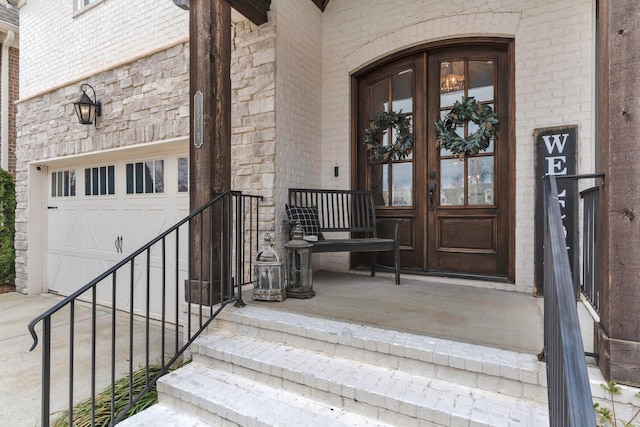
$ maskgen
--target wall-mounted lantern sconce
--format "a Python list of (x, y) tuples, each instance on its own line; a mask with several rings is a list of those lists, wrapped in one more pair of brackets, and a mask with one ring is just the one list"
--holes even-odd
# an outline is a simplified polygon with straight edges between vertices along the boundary
[(189, 10), (190, 6), (189, 0), (173, 0), (173, 3), (177, 6), (184, 10)]
[[(93, 124), (97, 129), (96, 118), (101, 115), (101, 103), (97, 100), (94, 88), (88, 84), (82, 84), (80, 88), (82, 93), (78, 100), (73, 103), (78, 120), (82, 124), (88, 125)], [(85, 88), (89, 87), (93, 93), (93, 101), (86, 92)]]

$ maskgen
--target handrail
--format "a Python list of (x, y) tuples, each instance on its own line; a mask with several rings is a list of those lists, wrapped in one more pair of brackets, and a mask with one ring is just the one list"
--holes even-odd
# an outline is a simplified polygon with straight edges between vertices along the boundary
[(550, 427), (587, 427), (596, 425), (583, 344), (580, 329), (571, 273), (562, 223), (556, 177), (548, 174), (544, 179), (545, 196), (544, 287), (544, 359), (547, 365), (547, 381)]
[[(85, 285), (31, 321), (27, 327), (34, 341), (31, 350), (38, 346), (38, 337), (35, 328), (38, 323), (43, 323), (42, 410), (42, 426), (49, 426), (51, 400), (52, 318), (63, 315), (62, 310), (69, 308), (69, 393), (68, 402), (69, 426), (73, 423), (75, 353), (80, 343), (75, 343), (76, 302), (89, 297), (91, 310), (91, 386), (92, 418), (95, 425), (96, 358), (97, 322), (97, 292), (111, 292), (111, 305), (105, 309), (111, 309), (111, 384), (112, 388), (111, 425), (115, 425), (124, 418), (131, 407), (155, 384), (156, 380), (181, 358), (190, 345), (207, 327), (224, 307), (230, 303), (242, 306), (242, 285), (252, 283), (252, 251), (257, 249), (259, 222), (259, 202), (263, 197), (246, 195), (236, 191), (227, 191), (217, 195), (211, 200)], [(130, 381), (128, 407), (116, 412), (113, 400), (113, 386), (116, 380), (116, 361), (118, 352), (116, 346), (117, 312), (126, 311), (129, 323), (128, 352), (128, 371), (130, 376), (134, 370), (134, 344), (140, 341), (134, 338), (134, 317), (142, 317), (144, 325), (144, 367), (147, 373), (144, 389), (135, 396)], [(151, 355), (151, 321), (160, 323), (159, 373), (150, 379), (148, 367), (152, 364)], [(185, 298), (188, 303), (186, 325), (179, 322), (180, 282), (185, 277)], [(151, 293), (160, 296), (160, 314), (152, 313)], [(167, 333), (175, 334), (174, 348), (167, 356)], [(167, 255), (167, 242), (175, 241), (175, 258)], [(219, 243), (220, 264), (214, 265), (213, 248)], [(194, 244), (199, 248), (198, 263), (192, 262), (192, 252)], [(180, 329), (186, 329), (182, 347), (179, 346)], [(128, 310), (117, 298), (123, 296), (128, 297)], [(170, 298), (175, 298), (175, 305), (170, 312), (167, 305)], [(199, 322), (192, 330), (192, 316), (198, 316)], [(140, 276), (137, 283), (135, 273), (142, 264)], [(186, 252), (187, 268), (184, 261), (181, 249)], [(199, 240), (193, 240), (192, 235), (198, 231)], [(170, 272), (175, 281), (166, 280)], [(129, 273), (118, 276), (126, 267)], [(209, 239), (204, 240), (204, 233), (210, 233)], [(209, 311), (208, 317), (204, 313), (205, 305)], [(214, 310), (214, 298), (219, 306)], [(196, 311), (192, 311), (192, 305), (197, 305)], [(172, 260), (173, 264), (168, 267), (167, 262)]]
[(228, 194), (233, 194), (240, 195), (240, 192), (228, 191), (217, 195), (210, 201), (193, 212), (170, 228), (153, 239), (100, 275), (87, 284), (77, 290), (60, 302), (34, 319), (29, 323), (28, 328), (34, 341), (30, 351), (34, 350), (38, 343), (37, 335), (35, 332), (35, 325), (44, 318), (55, 313), (68, 304), (70, 300), (75, 299), (109, 276), (115, 271), (125, 265), (159, 241), (178, 229), (187, 222), (195, 217), (213, 204), (224, 197)]

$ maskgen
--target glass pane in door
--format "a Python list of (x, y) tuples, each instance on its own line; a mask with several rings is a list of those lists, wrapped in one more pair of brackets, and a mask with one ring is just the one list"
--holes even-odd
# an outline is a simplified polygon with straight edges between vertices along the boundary
[(388, 79), (384, 79), (370, 86), (370, 96), (369, 117), (372, 118), (379, 112), (384, 111), (389, 111), (389, 83)]
[(393, 177), (392, 181), (393, 189), (393, 206), (409, 206), (413, 205), (412, 188), (413, 166), (412, 162), (406, 162), (404, 163), (400, 163), (394, 164), (393, 171)]
[(389, 206), (388, 176), (388, 164), (370, 164), (370, 190), (373, 196), (375, 205), (378, 206)]
[(469, 85), (468, 96), (475, 97), (478, 102), (494, 100), (494, 62), (490, 60), (487, 61), (469, 61), (468, 63)]
[(464, 61), (445, 61), (441, 63), (440, 70), (440, 105), (441, 107), (453, 106), (455, 101), (459, 101), (464, 94), (465, 82)]
[(412, 98), (413, 84), (413, 74), (412, 70), (406, 70), (392, 77), (392, 110), (396, 112), (410, 113), (413, 112), (413, 102)]
[(493, 156), (485, 156), (481, 157), (475, 157), (469, 158), (468, 165), (468, 205), (493, 205), (494, 183), (494, 171)]
[(440, 201), (440, 205), (465, 205), (465, 194), (464, 187), (465, 183), (464, 174), (464, 161), (462, 161), (457, 158), (445, 159), (441, 160), (440, 165), (441, 182)]

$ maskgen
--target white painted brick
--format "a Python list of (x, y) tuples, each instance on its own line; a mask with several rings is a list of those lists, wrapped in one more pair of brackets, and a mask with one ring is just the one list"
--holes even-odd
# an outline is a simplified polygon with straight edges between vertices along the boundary
[[(134, 2), (104, 1), (80, 14), (74, 15), (74, 0), (28, 0), (20, 9), (20, 47), (21, 51), (20, 64), (21, 81), (20, 96), (24, 97), (81, 77), (92, 71), (106, 68), (111, 64), (136, 58), (142, 53), (160, 49), (188, 37), (188, 13), (178, 8), (169, 1), (143, 0)], [(78, 35), (89, 30), (89, 36), (78, 41)], [(106, 31), (112, 35), (106, 36)]]
[[(593, 149), (592, 132), (594, 40), (592, 2), (583, 0), (556, 1), (492, 0), (456, 3), (456, 15), (451, 16), (451, 1), (431, 1), (429, 8), (410, 0), (381, 0), (372, 8), (368, 0), (331, 1), (323, 14), (311, 1), (273, 0), (268, 23), (258, 27), (244, 20), (234, 24), (233, 83), (234, 123), (234, 145), (254, 141), (274, 143), (258, 157), (274, 165), (272, 173), (256, 181), (244, 179), (233, 182), (247, 187), (237, 190), (271, 190), (275, 200), (267, 213), (276, 219), (264, 226), (273, 229), (282, 220), (286, 188), (293, 186), (321, 186), (329, 188), (349, 188), (351, 163), (350, 74), (378, 59), (411, 46), (454, 36), (502, 36), (515, 38), (516, 152), (516, 290), (530, 291), (533, 285), (533, 257), (532, 246), (534, 194), (526, 190), (534, 184), (532, 133), (536, 127), (578, 123), (581, 160), (578, 172), (591, 172)], [(153, 66), (160, 72), (189, 58), (181, 42), (188, 38), (188, 14), (168, 1), (144, 0), (133, 2), (114, 0), (101, 2), (83, 13), (74, 15), (72, 0), (30, 0), (21, 7), (21, 98), (60, 86), (60, 92), (41, 96), (28, 108), (19, 103), (19, 140), (29, 142), (15, 154), (23, 168), (17, 175), (22, 176), (27, 161), (113, 147), (167, 134), (184, 135), (188, 132), (188, 101), (166, 111), (159, 124), (119, 130), (99, 140), (87, 140), (88, 130), (66, 132), (66, 144), (55, 140), (44, 147), (35, 147), (49, 139), (38, 126), (36, 115), (45, 105), (59, 105), (77, 97), (77, 85), (69, 82), (104, 72), (103, 81), (118, 86), (119, 91), (139, 87), (139, 80), (156, 69), (143, 67), (138, 73), (125, 74), (123, 65), (153, 51), (164, 52), (165, 58)], [(318, 257), (322, 266), (341, 271), (348, 270), (347, 254), (328, 254)], [(234, 159), (233, 173), (244, 177), (256, 174), (256, 166), (247, 159)], [(87, 27), (94, 30), (84, 43), (76, 43), (76, 34)], [(112, 102), (113, 112), (126, 113), (128, 105)], [(18, 186), (19, 200), (26, 201), (26, 181)], [(28, 206), (18, 205), (18, 220), (24, 220)], [(186, 73), (170, 75), (181, 79), (184, 89), (188, 84)], [(333, 166), (340, 167), (340, 177), (333, 177)], [(28, 278), (22, 273), (17, 282), (24, 283)], [(21, 248), (17, 257), (27, 259)], [(258, 119), (250, 114), (267, 115)]]

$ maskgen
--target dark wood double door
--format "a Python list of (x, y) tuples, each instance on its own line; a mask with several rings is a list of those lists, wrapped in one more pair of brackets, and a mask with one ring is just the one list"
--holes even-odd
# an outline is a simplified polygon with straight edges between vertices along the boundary
[[(441, 46), (406, 54), (354, 77), (356, 92), (356, 174), (354, 178), (357, 188), (373, 190), (379, 217), (398, 217), (403, 219), (401, 227), (401, 264), (403, 269), (442, 275), (477, 277), (514, 281), (514, 163), (513, 138), (511, 42), (507, 40), (485, 40), (457, 46)], [(434, 129), (435, 122), (450, 111), (454, 103), (465, 97), (474, 97), (479, 103), (492, 106), (499, 120), (497, 133), (487, 149), (477, 154), (460, 157), (440, 147)], [(362, 143), (363, 133), (379, 111), (402, 111), (410, 116), (415, 137), (414, 150), (406, 159), (383, 162), (372, 161)], [(471, 120), (455, 131), (466, 137), (476, 131), (477, 127)], [(385, 144), (396, 137), (392, 128), (385, 135)], [(382, 235), (392, 233), (383, 226), (379, 230)], [(380, 262), (390, 264), (391, 260), (381, 255)], [(354, 257), (355, 264), (364, 260)]]

